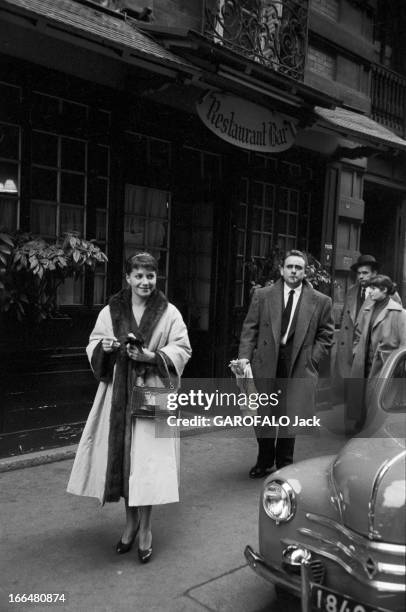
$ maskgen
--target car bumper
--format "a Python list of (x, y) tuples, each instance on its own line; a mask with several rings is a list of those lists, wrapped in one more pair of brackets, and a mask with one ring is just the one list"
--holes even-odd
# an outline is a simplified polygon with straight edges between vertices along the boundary
[(244, 554), (249, 566), (260, 576), (273, 584), (286, 590), (301, 599), (302, 608), (302, 612), (310, 612), (311, 608), (310, 599), (310, 575), (309, 568), (306, 562), (302, 562), (300, 575), (289, 574), (282, 569), (266, 562), (262, 556), (256, 552), (248, 545), (245, 549)]

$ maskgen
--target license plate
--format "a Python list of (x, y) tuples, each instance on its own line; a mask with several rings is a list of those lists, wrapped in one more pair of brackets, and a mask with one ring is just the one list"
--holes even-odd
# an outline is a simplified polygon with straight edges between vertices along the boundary
[(325, 612), (391, 612), (382, 608), (358, 602), (352, 598), (345, 595), (318, 585), (312, 585), (311, 590), (311, 602), (313, 610), (319, 610)]

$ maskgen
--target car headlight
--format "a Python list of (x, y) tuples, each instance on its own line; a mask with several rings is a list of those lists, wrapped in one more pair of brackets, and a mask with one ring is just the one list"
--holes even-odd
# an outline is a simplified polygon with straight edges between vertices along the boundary
[(284, 481), (275, 480), (270, 482), (264, 487), (262, 501), (264, 509), (268, 516), (278, 524), (280, 522), (287, 522), (294, 516), (296, 509), (296, 500), (294, 491), (288, 482)]

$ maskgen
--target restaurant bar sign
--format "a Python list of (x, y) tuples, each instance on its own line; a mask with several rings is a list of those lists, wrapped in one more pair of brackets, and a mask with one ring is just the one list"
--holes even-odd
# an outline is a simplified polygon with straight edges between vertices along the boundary
[(215, 92), (209, 92), (197, 104), (197, 112), (203, 122), (211, 131), (224, 140), (236, 146), (253, 151), (264, 152), (279, 152), (289, 149), (294, 143), (296, 132), (295, 125), (291, 119), (271, 110), (234, 96)]

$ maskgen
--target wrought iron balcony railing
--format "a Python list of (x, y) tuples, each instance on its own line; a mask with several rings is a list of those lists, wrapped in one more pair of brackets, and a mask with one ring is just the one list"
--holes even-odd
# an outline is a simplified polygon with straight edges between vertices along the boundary
[(381, 65), (372, 64), (371, 89), (372, 118), (395, 132), (402, 137), (406, 137), (406, 77), (403, 76)]
[(303, 80), (307, 43), (308, 17), (308, 0), (206, 0), (205, 7), (205, 35), (218, 44), (230, 49), (271, 69), (298, 80)]

